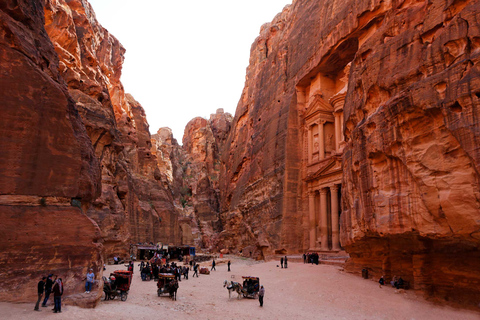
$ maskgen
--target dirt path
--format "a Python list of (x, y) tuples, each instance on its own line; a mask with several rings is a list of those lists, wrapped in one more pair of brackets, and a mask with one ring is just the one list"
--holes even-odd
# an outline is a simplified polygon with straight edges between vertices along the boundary
[[(181, 281), (177, 301), (173, 301), (166, 297), (157, 297), (155, 281), (141, 282), (137, 265), (131, 289), (126, 303), (117, 300), (102, 302), (94, 309), (85, 309), (69, 306), (64, 306), (61, 314), (53, 314), (50, 308), (43, 308), (42, 312), (33, 312), (33, 304), (20, 304), (0, 303), (0, 319), (136, 319), (134, 320), (167, 317), (174, 319), (354, 319), (441, 319), (476, 320), (480, 319), (479, 313), (430, 304), (411, 291), (400, 293), (390, 287), (379, 288), (377, 283), (339, 271), (338, 267), (323, 265), (308, 265), (290, 262), (288, 270), (277, 267), (277, 262), (258, 263), (248, 260), (232, 257), (232, 272), (227, 272), (227, 266), (218, 261), (217, 270), (208, 275)], [(264, 308), (259, 307), (258, 300), (248, 299), (236, 300), (236, 294), (232, 294), (232, 299), (228, 299), (228, 292), (223, 286), (224, 279), (240, 281), (242, 275), (258, 276), (266, 290)], [(108, 265), (106, 273), (113, 271), (116, 267)]]

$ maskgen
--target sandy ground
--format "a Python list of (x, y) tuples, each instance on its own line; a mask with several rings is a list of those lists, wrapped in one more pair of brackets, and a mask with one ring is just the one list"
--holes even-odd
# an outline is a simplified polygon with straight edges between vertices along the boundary
[[(102, 302), (94, 309), (86, 309), (70, 306), (62, 306), (62, 314), (54, 314), (50, 308), (42, 308), (42, 312), (33, 311), (34, 303), (22, 304), (0, 303), (0, 319), (150, 319), (168, 317), (172, 319), (361, 319), (455, 319), (463, 320), (480, 319), (480, 313), (431, 304), (411, 291), (399, 292), (390, 287), (379, 288), (378, 283), (343, 272), (338, 267), (325, 265), (312, 265), (290, 262), (288, 269), (280, 269), (275, 261), (260, 263), (231, 256), (232, 272), (227, 272), (227, 265), (219, 263), (211, 275), (202, 275), (198, 278), (191, 278), (180, 281), (177, 301), (170, 300), (168, 296), (162, 297), (156, 296), (156, 282), (142, 282), (137, 267), (127, 301), (123, 302), (117, 300)], [(258, 300), (242, 298), (238, 300), (235, 293), (229, 300), (228, 292), (223, 286), (224, 279), (240, 281), (242, 275), (258, 276), (265, 289), (264, 307), (260, 307)], [(105, 274), (115, 270), (119, 266), (108, 266)]]

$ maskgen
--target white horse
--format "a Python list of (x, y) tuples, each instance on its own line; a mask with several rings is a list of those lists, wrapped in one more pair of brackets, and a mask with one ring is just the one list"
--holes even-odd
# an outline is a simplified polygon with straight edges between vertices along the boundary
[(229, 294), (229, 300), (231, 297), (231, 292), (234, 291), (238, 294), (237, 299), (241, 299), (240, 298), (243, 293), (243, 289), (241, 284), (237, 282), (232, 281), (231, 280), (230, 285), (227, 280), (224, 280), (224, 284), (223, 287), (227, 287)]

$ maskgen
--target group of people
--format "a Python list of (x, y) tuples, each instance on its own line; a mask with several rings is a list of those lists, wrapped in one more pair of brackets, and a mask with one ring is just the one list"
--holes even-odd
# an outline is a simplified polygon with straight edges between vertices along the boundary
[(47, 277), (43, 277), (38, 283), (37, 288), (38, 295), (38, 299), (34, 308), (35, 311), (40, 311), (39, 306), (43, 296), (45, 293), (45, 297), (42, 304), (42, 307), (47, 307), (47, 303), (52, 292), (54, 297), (54, 306), (53, 310), (55, 314), (61, 312), (61, 297), (63, 294), (63, 284), (62, 279), (55, 276), (55, 279), (52, 280), (53, 274), (49, 274)]
[[(405, 282), (401, 277), (393, 276), (392, 280), (390, 282), (391, 285), (397, 289), (398, 289), (404, 286)], [(384, 276), (381, 276), (381, 277), (379, 280), (380, 287), (386, 283)]]
[[(190, 268), (186, 266), (179, 266), (173, 262), (160, 266), (155, 263), (151, 263), (142, 261), (139, 265), (140, 269), (141, 275), (142, 280), (147, 280), (147, 275), (154, 279), (159, 279), (159, 273), (169, 273), (175, 275), (175, 280), (181, 281), (181, 277), (183, 274), (184, 279), (188, 280), (188, 276), (189, 274)], [(198, 272), (197, 275), (198, 278)], [(194, 275), (195, 277), (195, 272)]]
[(281, 267), (282, 268), (287, 268), (288, 266), (288, 260), (286, 255), (285, 257), (281, 257), (280, 261)]
[(312, 253), (308, 252), (306, 253), (304, 253), (303, 256), (304, 263), (309, 263), (318, 265), (319, 263), (319, 254), (315, 252)]

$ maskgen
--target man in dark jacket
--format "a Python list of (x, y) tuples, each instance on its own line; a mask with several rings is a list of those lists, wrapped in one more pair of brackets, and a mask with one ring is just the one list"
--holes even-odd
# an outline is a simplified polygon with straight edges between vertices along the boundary
[(38, 299), (35, 306), (34, 310), (37, 311), (42, 311), (39, 309), (39, 305), (43, 295), (44, 291), (46, 277), (42, 277), (42, 280), (39, 281), (37, 286), (38, 294)]
[(44, 300), (42, 304), (42, 307), (46, 307), (46, 304), (52, 291), (52, 288), (54, 283), (52, 279), (53, 274), (49, 274), (46, 280), (45, 287), (45, 296)]
[(53, 286), (54, 300), (54, 313), (61, 313), (61, 297), (63, 293), (63, 283), (61, 278), (60, 278), (55, 281), (55, 285)]

